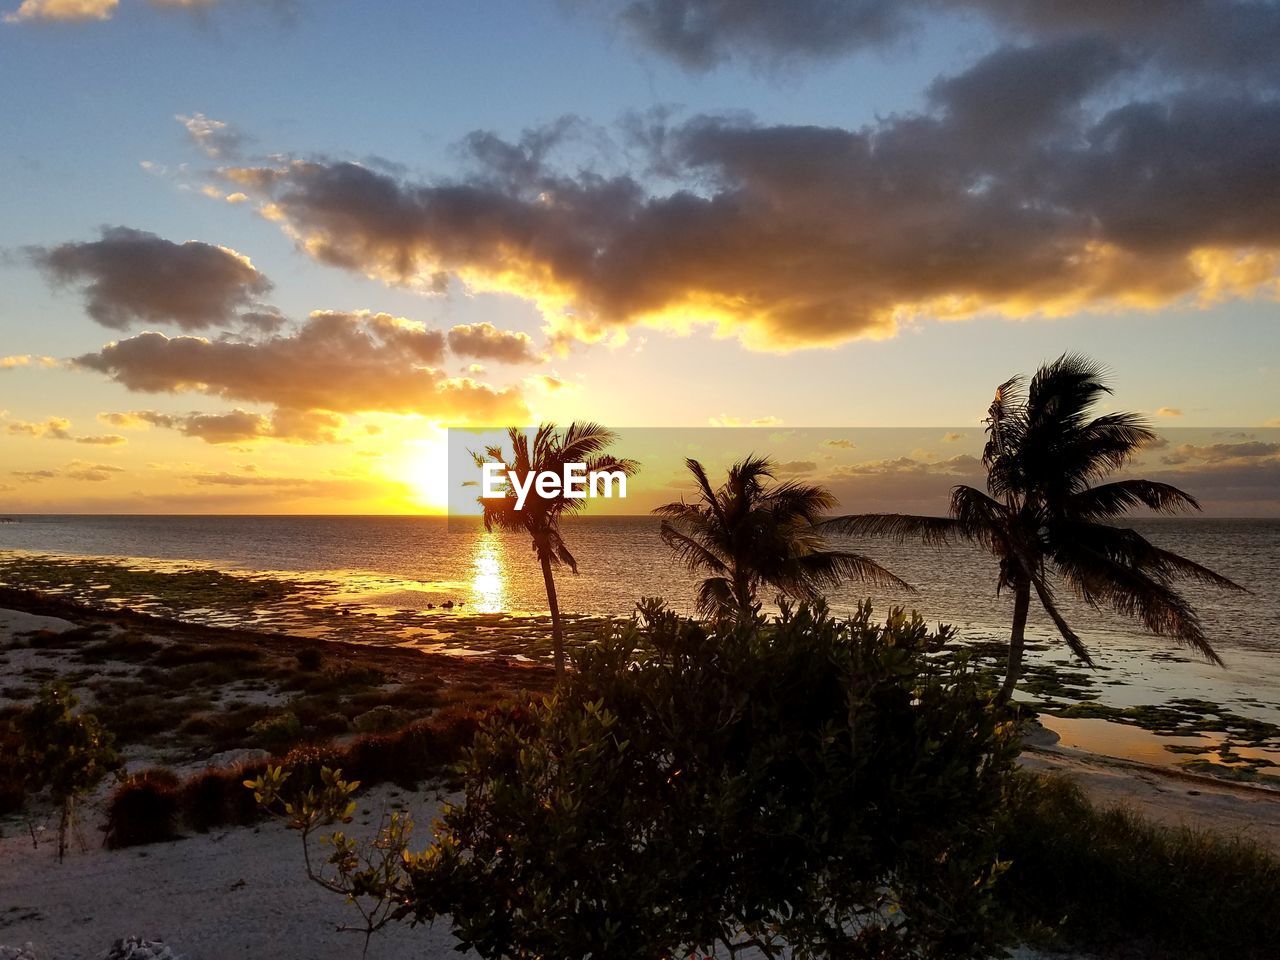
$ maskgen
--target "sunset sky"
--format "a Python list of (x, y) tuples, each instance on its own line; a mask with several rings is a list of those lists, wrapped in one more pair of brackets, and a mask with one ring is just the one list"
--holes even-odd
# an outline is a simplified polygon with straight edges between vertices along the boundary
[[(357, 3), (332, 0), (0, 0), (0, 197), (0, 512), (438, 512), (446, 427), (592, 419), (616, 427), (752, 427), (751, 434), (722, 430), (716, 457), (764, 447), (814, 481), (874, 475), (881, 491), (925, 474), (969, 481), (994, 385), (1068, 349), (1092, 355), (1112, 369), (1115, 408), (1144, 411), (1167, 436), (1145, 465), (1203, 495), (1219, 514), (1280, 514), (1280, 4), (1197, 0), (1037, 3), (1030, 0), (551, 0)], [(650, 483), (673, 484), (682, 450), (671, 446)], [(855, 443), (841, 428), (901, 427)]]

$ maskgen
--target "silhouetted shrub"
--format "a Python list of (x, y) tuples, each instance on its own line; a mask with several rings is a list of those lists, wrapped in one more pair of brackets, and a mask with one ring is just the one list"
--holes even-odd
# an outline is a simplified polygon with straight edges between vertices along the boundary
[(1009, 728), (964, 663), (941, 664), (930, 657), (949, 636), (895, 610), (885, 625), (871, 623), (869, 607), (847, 622), (832, 620), (822, 607), (785, 613), (777, 622), (707, 627), (648, 604), (644, 621), (584, 649), (558, 695), (540, 704), (497, 712), (481, 730), (461, 766), (465, 802), (445, 810), (434, 847), (406, 861), (407, 885), (392, 894), (417, 921), (448, 917), (459, 943), (482, 956), (673, 956), (760, 942), (794, 956), (978, 958), (991, 956), (1006, 934), (991, 891), (999, 874), (997, 812), (1011, 777), (1014, 751)]
[(350, 731), (351, 724), (345, 715), (340, 712), (334, 711), (316, 717), (308, 724), (318, 736), (332, 737), (339, 736)]
[[(353, 780), (359, 780), (366, 786), (391, 782), (408, 789), (429, 778), (446, 774), (470, 743), (482, 720), (476, 713), (460, 708), (449, 708), (425, 720), (392, 733), (360, 736), (343, 746), (329, 743), (299, 745), (277, 760), (250, 761), (231, 768), (207, 769), (178, 784), (172, 773), (165, 777), (157, 771), (149, 771), (157, 785), (173, 777), (179, 823), (198, 832), (231, 824), (241, 825), (255, 822), (263, 816), (251, 793), (242, 786), (245, 780), (257, 778), (273, 763), (290, 770), (290, 786), (302, 790), (323, 785), (323, 768), (344, 769)], [(130, 841), (138, 844), (171, 838), (158, 833), (150, 838)], [(131, 787), (136, 792), (161, 792), (158, 787), (137, 785)], [(116, 795), (125, 795), (123, 786)]]
[(179, 779), (172, 771), (165, 768), (153, 768), (129, 777), (112, 792), (107, 809), (106, 845), (112, 849), (176, 839), (179, 816)]
[(15, 812), (22, 807), (25, 797), (25, 776), (18, 759), (19, 747), (18, 734), (10, 729), (7, 721), (0, 720), (0, 816)]
[(296, 652), (295, 658), (299, 668), (305, 671), (312, 672), (320, 670), (323, 665), (324, 659), (322, 651), (316, 648), (307, 647)]

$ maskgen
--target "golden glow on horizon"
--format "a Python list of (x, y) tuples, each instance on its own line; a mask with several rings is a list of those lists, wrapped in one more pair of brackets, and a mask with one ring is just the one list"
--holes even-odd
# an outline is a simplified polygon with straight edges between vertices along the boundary
[(446, 444), (444, 438), (411, 441), (406, 444), (406, 454), (398, 466), (391, 470), (392, 479), (402, 482), (408, 489), (408, 499), (414, 507), (430, 513), (442, 514), (448, 512), (448, 460)]

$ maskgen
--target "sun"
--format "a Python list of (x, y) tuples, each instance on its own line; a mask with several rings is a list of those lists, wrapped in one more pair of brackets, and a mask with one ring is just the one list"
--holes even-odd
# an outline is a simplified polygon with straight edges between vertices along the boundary
[(409, 500), (414, 507), (429, 513), (446, 514), (449, 508), (448, 451), (443, 437), (405, 442), (405, 451), (393, 473), (395, 479), (407, 487)]

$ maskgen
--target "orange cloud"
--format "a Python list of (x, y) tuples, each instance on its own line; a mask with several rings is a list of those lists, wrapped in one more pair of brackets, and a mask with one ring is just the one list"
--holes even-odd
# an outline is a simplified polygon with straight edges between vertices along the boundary
[(227, 399), (272, 404), (280, 411), (325, 411), (331, 414), (374, 412), (413, 414), (456, 423), (520, 421), (528, 414), (518, 391), (492, 387), (468, 378), (448, 378), (436, 365), (444, 355), (444, 334), (387, 314), (316, 312), (295, 332), (253, 340), (226, 339), (214, 340), (188, 336), (171, 338), (152, 332), (109, 344), (101, 350), (75, 359), (77, 366), (102, 372), (131, 391), (147, 393), (196, 392)]
[(119, 0), (24, 0), (17, 10), (5, 15), (4, 19), (8, 22), (15, 23), (30, 21), (85, 21), (110, 19), (118, 6)]

